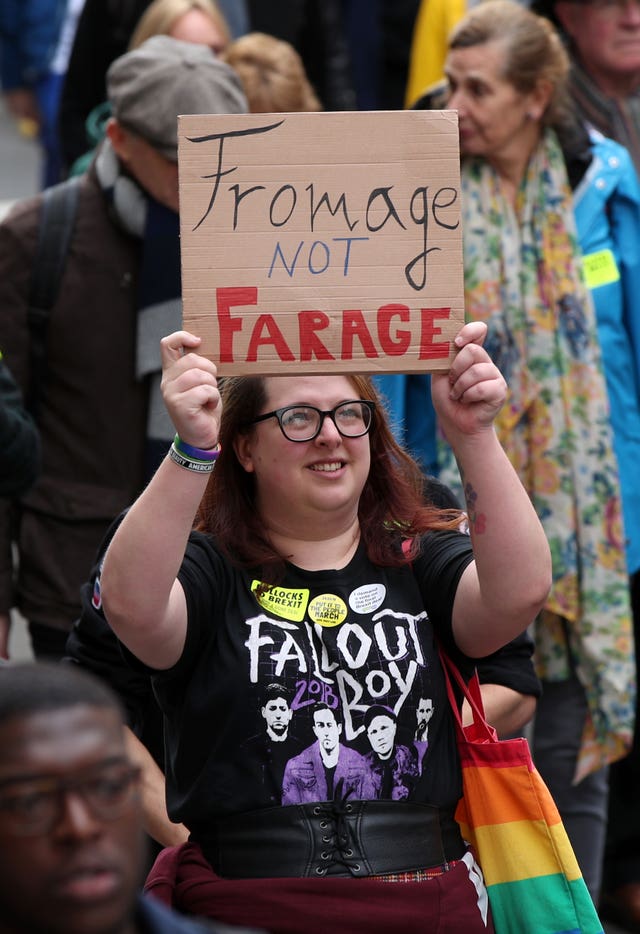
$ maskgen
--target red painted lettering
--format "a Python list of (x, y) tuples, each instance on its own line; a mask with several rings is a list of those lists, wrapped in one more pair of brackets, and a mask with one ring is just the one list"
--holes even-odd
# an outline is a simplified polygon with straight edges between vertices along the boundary
[(300, 347), (300, 361), (311, 361), (313, 356), (320, 360), (335, 360), (334, 356), (320, 339), (315, 332), (329, 328), (331, 321), (327, 314), (317, 310), (301, 310), (298, 314), (298, 320)]
[(348, 309), (343, 311), (342, 342), (341, 357), (345, 360), (353, 360), (353, 344), (354, 338), (358, 338), (367, 358), (377, 358), (379, 355), (367, 326), (363, 312), (359, 309)]
[(272, 345), (276, 353), (282, 361), (291, 362), (295, 361), (295, 356), (289, 347), (273, 316), (269, 314), (260, 314), (257, 319), (252, 332), (246, 358), (247, 362), (257, 362), (259, 347)]
[(229, 310), (235, 306), (257, 305), (257, 287), (227, 287), (216, 289), (216, 299), (219, 333), (219, 362), (224, 363), (233, 362), (233, 334), (242, 330), (243, 320), (241, 316), (232, 317)]
[(448, 319), (451, 313), (451, 308), (421, 308), (421, 328), (419, 360), (426, 360), (447, 358), (450, 353), (450, 341), (438, 342), (433, 339), (442, 333), (442, 329), (434, 324), (435, 319), (443, 318)]
[(404, 322), (410, 322), (411, 314), (409, 307), (405, 305), (392, 303), (379, 307), (377, 314), (377, 321), (378, 337), (383, 353), (390, 356), (401, 356), (407, 352), (411, 341), (411, 332), (407, 330), (395, 330), (395, 339), (393, 339), (390, 332), (391, 321), (395, 316)]

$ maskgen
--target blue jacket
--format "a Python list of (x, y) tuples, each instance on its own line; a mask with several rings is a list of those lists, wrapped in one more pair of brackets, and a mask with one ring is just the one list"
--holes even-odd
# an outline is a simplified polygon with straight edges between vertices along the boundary
[(574, 192), (574, 207), (580, 245), (584, 256), (585, 275), (595, 303), (598, 331), (610, 404), (615, 452), (618, 460), (627, 547), (627, 561), (630, 574), (640, 569), (640, 484), (637, 479), (640, 462), (640, 184), (628, 150), (593, 130), (590, 134), (593, 160)]
[(4, 92), (20, 87), (32, 87), (35, 81), (46, 73), (55, 52), (66, 9), (66, 0), (0, 0), (0, 83)]

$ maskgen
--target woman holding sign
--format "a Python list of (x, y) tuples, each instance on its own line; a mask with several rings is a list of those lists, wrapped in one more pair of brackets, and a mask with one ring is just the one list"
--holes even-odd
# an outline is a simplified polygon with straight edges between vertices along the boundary
[[(634, 573), (640, 566), (640, 487), (636, 481), (640, 447), (640, 307), (640, 265), (637, 248), (640, 231), (640, 189), (627, 151), (576, 123), (567, 92), (568, 57), (550, 22), (507, 0), (491, 0), (473, 9), (453, 30), (446, 66), (447, 84), (429, 93), (417, 106), (457, 109), (461, 145), (466, 311), (470, 318), (488, 323), (487, 349), (510, 386), (507, 401), (496, 422), (499, 437), (521, 478), (545, 527), (554, 559), (554, 586), (535, 628), (536, 658), (544, 689), (536, 714), (533, 749), (536, 764), (553, 794), (593, 897), (599, 894), (607, 808), (607, 764), (625, 754), (632, 736), (634, 671), (625, 544), (620, 513), (620, 489), (625, 510), (628, 569)], [(443, 447), (443, 479), (451, 485), (456, 471), (452, 454)], [(619, 482), (614, 447), (621, 468)]]
[[(458, 333), (452, 369), (433, 378), (434, 404), (465, 474), (471, 535), (459, 531), (460, 513), (423, 505), (421, 471), (394, 441), (369, 379), (359, 376), (227, 377), (219, 392), (214, 363), (198, 353), (200, 339), (183, 330), (162, 340), (164, 400), (178, 433), (166, 460), (124, 519), (106, 553), (100, 585), (105, 616), (130, 653), (152, 673), (155, 692), (166, 717), (168, 813), (190, 829), (191, 842), (172, 854), (183, 910), (279, 932), (325, 932), (328, 923), (350, 932), (492, 931), (484, 884), (452, 816), (461, 792), (460, 767), (435, 636), (465, 670), (525, 629), (543, 604), (550, 584), (550, 557), (546, 539), (528, 497), (496, 438), (493, 422), (505, 398), (505, 381), (482, 347), (487, 326), (470, 322)], [(430, 703), (428, 731), (416, 739), (421, 706)], [(358, 817), (359, 840), (345, 834), (345, 815)], [(160, 886), (169, 869), (161, 858), (151, 885)], [(375, 707), (393, 712), (368, 725), (366, 712)], [(393, 736), (381, 735), (393, 723)]]

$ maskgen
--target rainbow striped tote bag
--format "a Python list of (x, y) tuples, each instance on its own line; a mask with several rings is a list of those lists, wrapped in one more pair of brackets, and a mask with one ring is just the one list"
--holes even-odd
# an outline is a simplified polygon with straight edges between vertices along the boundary
[[(441, 651), (449, 696), (455, 719), (463, 781), (463, 796), (455, 813), (464, 837), (474, 848), (485, 878), (496, 932), (502, 934), (601, 934), (603, 929), (551, 794), (533, 764), (527, 740), (523, 738), (500, 740), (485, 718), (477, 675), (467, 685), (452, 661)], [(473, 710), (473, 724), (463, 727), (452, 683), (456, 683)]]

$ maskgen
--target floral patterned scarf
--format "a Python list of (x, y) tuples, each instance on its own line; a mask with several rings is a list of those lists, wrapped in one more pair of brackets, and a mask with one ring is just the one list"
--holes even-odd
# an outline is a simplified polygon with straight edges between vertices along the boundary
[[(541, 678), (563, 680), (574, 668), (586, 690), (591, 714), (586, 726), (575, 780), (626, 753), (633, 732), (634, 671), (628, 576), (626, 572), (619, 489), (593, 305), (582, 278), (570, 192), (562, 153), (555, 135), (549, 130), (531, 159), (513, 207), (502, 194), (497, 174), (485, 160), (464, 160), (462, 174), (466, 319), (488, 323), (487, 349), (509, 385), (508, 399), (495, 424), (500, 440), (531, 497), (550, 544), (553, 561), (553, 586), (545, 609), (535, 624), (536, 661)], [(451, 454), (444, 482), (451, 481)]]

